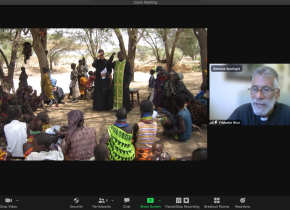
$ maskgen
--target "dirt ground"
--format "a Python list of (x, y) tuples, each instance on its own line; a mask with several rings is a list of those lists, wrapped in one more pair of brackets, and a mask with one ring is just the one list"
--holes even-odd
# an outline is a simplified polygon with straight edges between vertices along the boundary
[[(85, 122), (85, 127), (94, 127), (96, 131), (98, 140), (100, 138), (101, 134), (105, 133), (107, 129), (107, 125), (112, 125), (116, 119), (115, 114), (117, 113), (112, 110), (104, 112), (95, 111), (92, 109), (93, 101), (80, 101), (77, 103), (70, 103), (71, 100), (67, 99), (68, 93), (65, 99), (66, 104), (60, 104), (60, 107), (58, 109), (54, 109), (49, 106), (46, 107), (52, 111), (48, 113), (50, 120), (50, 125), (67, 125), (67, 113), (71, 110), (76, 109), (80, 110), (84, 112)], [(164, 150), (170, 154), (174, 157), (182, 157), (191, 155), (193, 151), (197, 148), (202, 147), (207, 147), (207, 128), (204, 124), (200, 132), (193, 132), (191, 138), (188, 142), (180, 142), (164, 141)], [(195, 95), (199, 90), (200, 85), (201, 81), (201, 73), (189, 72), (191, 73), (184, 73), (184, 82), (189, 90)], [(148, 89), (147, 82), (133, 82), (130, 84), (130, 88), (140, 88), (140, 100), (143, 100), (147, 98), (149, 94)], [(140, 117), (140, 109), (137, 105), (128, 115), (127, 122), (132, 125), (137, 122)], [(160, 122), (158, 118), (155, 119), (158, 125), (157, 137), (156, 140), (160, 140), (160, 138), (165, 138), (162, 134), (163, 129)], [(43, 110), (39, 109), (36, 113), (36, 114)]]

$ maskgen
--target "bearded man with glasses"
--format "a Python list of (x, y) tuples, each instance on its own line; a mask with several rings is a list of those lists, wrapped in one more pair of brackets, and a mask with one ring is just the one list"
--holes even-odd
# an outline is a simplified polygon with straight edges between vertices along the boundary
[(252, 86), (248, 89), (251, 97), (251, 103), (244, 104), (236, 109), (227, 120), (241, 120), (241, 125), (290, 125), (290, 106), (277, 102), (280, 96), (279, 80), (279, 76), (277, 72), (271, 67), (264, 66), (256, 69), (252, 76)]

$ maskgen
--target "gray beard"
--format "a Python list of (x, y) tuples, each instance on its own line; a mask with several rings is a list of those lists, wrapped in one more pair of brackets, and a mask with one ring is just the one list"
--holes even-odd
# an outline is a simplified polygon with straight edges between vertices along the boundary
[[(255, 115), (262, 116), (264, 116), (268, 114), (274, 106), (275, 104), (275, 97), (272, 98), (274, 99), (267, 100), (263, 99), (265, 100), (251, 100), (251, 104)], [(262, 103), (266, 104), (266, 108), (259, 108), (254, 106), (254, 103)]]

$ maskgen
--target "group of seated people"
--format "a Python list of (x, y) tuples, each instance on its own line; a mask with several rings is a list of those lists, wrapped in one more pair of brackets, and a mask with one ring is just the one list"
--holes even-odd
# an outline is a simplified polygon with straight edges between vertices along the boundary
[[(108, 126), (108, 130), (97, 141), (97, 135), (94, 128), (84, 126), (84, 115), (82, 111), (78, 110), (73, 110), (67, 113), (68, 119), (68, 125), (60, 126), (51, 126), (49, 123), (49, 117), (46, 112), (40, 112), (36, 117), (32, 117), (28, 114), (23, 112), (19, 104), (10, 106), (8, 103), (1, 103), (0, 128), (1, 145), (0, 152), (0, 160), (27, 160), (41, 160), (52, 161), (63, 160), (67, 161), (71, 160), (112, 161), (138, 161), (142, 160), (155, 161), (174, 161), (179, 160), (198, 161), (207, 159), (207, 148), (199, 148), (193, 151), (192, 156), (178, 158), (170, 156), (170, 154), (163, 152), (164, 146), (161, 141), (156, 141), (157, 125), (152, 116), (153, 112), (153, 104), (147, 100), (143, 100), (140, 105), (141, 117), (139, 121), (132, 126), (126, 122), (127, 116), (127, 110), (123, 107), (116, 112), (116, 122), (112, 125)], [(181, 95), (174, 98), (179, 111), (176, 119), (167, 119), (163, 125), (165, 135), (177, 135), (178, 140), (183, 141), (189, 139), (192, 131), (197, 128), (184, 113), (189, 112), (184, 108), (185, 100)], [(176, 130), (172, 131), (171, 126), (175, 126)]]
[[(192, 124), (199, 126), (199, 127), (203, 124), (207, 124), (208, 120), (207, 105), (207, 100), (204, 96), (207, 91), (207, 81), (204, 81), (201, 85), (199, 93), (195, 97), (187, 88), (183, 81), (182, 81), (184, 77), (182, 73), (177, 73), (173, 70), (170, 71), (170, 73), (166, 72), (165, 68), (161, 67), (157, 74), (157, 78), (155, 80), (154, 76), (155, 71), (153, 70), (150, 71), (151, 76), (149, 82), (149, 88), (154, 89), (154, 94), (152, 90), (150, 97), (149, 97), (155, 106), (155, 111), (158, 111), (158, 108), (163, 108), (163, 110), (168, 112), (174, 116), (176, 116), (179, 112), (177, 105), (175, 102), (175, 97), (180, 96), (184, 98), (188, 110), (191, 116)], [(162, 117), (169, 117), (163, 114)]]

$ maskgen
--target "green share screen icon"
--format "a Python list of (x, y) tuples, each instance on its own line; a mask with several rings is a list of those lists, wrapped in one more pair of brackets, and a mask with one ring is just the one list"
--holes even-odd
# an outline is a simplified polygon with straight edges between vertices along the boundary
[(154, 198), (147, 198), (147, 203), (154, 203)]

